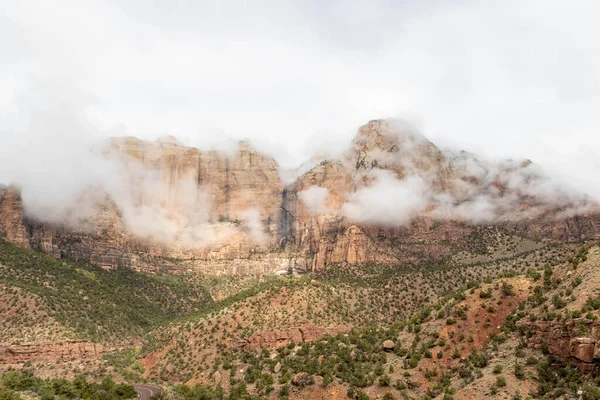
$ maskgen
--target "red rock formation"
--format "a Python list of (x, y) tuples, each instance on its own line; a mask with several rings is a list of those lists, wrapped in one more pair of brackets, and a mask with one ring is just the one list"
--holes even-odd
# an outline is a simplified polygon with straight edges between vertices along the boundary
[(40, 344), (36, 343), (19, 345), (0, 346), (0, 366), (4, 367), (21, 365), (27, 363), (34, 363), (63, 362), (85, 360), (92, 360), (101, 359), (103, 354), (104, 349), (101, 344), (84, 341), (66, 341), (68, 342), (50, 343), (46, 343)]
[(30, 247), (29, 238), (23, 222), (23, 211), (20, 192), (19, 188), (13, 186), (8, 187), (0, 187), (0, 233), (4, 234), (8, 240), (19, 247), (28, 248)]
[[(530, 162), (511, 162), (491, 167), (467, 153), (446, 154), (410, 127), (393, 121), (372, 121), (359, 129), (350, 149), (337, 160), (324, 161), (284, 188), (276, 161), (243, 143), (230, 155), (183, 146), (172, 138), (149, 142), (130, 137), (109, 140), (103, 155), (118, 165), (119, 190), (90, 189), (82, 195), (82, 200), (92, 198), (91, 215), (66, 214), (65, 221), (39, 221), (25, 215), (18, 188), (0, 188), (0, 232), (15, 245), (38, 249), (56, 256), (89, 261), (106, 268), (125, 266), (147, 271), (166, 270), (176, 273), (194, 269), (209, 274), (272, 273), (287, 265), (296, 265), (300, 270), (322, 271), (328, 264), (375, 262), (382, 263), (417, 262), (424, 256), (436, 260), (448, 255), (448, 243), (459, 241), (468, 236), (472, 229), (466, 216), (439, 216), (434, 196), (442, 195), (455, 201), (467, 200), (474, 192), (515, 199), (500, 221), (507, 230), (533, 239), (569, 241), (600, 237), (600, 212), (583, 212), (566, 218), (566, 203), (556, 207), (526, 191), (528, 182), (535, 183), (535, 178), (528, 169)], [(395, 180), (417, 175), (429, 188), (422, 208), (406, 226), (383, 227), (348, 220), (343, 208), (353, 194), (373, 184), (382, 169)], [(301, 194), (315, 186), (326, 189), (325, 202), (316, 210), (305, 203)], [(510, 182), (513, 176), (519, 176), (519, 187)]]
[(532, 334), (528, 341), (528, 345), (533, 348), (539, 350), (546, 347), (549, 354), (553, 355), (578, 366), (582, 372), (590, 372), (593, 368), (594, 364), (600, 365), (600, 343), (597, 338), (600, 336), (600, 321), (591, 321), (587, 319), (582, 318), (564, 321), (552, 321), (520, 322), (518, 325)]

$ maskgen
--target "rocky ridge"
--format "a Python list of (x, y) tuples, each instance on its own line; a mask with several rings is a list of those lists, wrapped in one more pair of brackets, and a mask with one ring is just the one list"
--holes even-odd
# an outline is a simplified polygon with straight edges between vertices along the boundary
[[(0, 188), (0, 229), (9, 241), (21, 247), (37, 249), (56, 256), (88, 261), (107, 268), (125, 266), (146, 271), (165, 270), (178, 273), (194, 270), (210, 274), (241, 274), (271, 273), (288, 269), (321, 271), (329, 264), (374, 262), (391, 263), (418, 261), (426, 253), (435, 260), (448, 255), (448, 243), (457, 243), (471, 235), (474, 225), (483, 222), (469, 220), (477, 210), (512, 233), (538, 240), (572, 241), (600, 237), (600, 215), (594, 205), (585, 199), (553, 197), (539, 190), (538, 177), (528, 161), (491, 165), (466, 152), (455, 154), (443, 152), (408, 125), (396, 121), (376, 120), (360, 128), (349, 150), (338, 159), (323, 161), (288, 185), (284, 185), (276, 161), (242, 142), (230, 155), (183, 146), (171, 137), (149, 142), (131, 137), (109, 139), (101, 154), (119, 170), (117, 190), (92, 189), (81, 196), (88, 201), (86, 212), (66, 209), (64, 218), (51, 222), (29, 214), (16, 186)], [(383, 224), (362, 219), (361, 201), (366, 192), (382, 182), (401, 186), (411, 179), (426, 193), (405, 223)]]
[(40, 363), (80, 361), (89, 360), (97, 360), (101, 359), (105, 348), (100, 344), (87, 341), (78, 341), (74, 340), (54, 343), (35, 343), (15, 345), (0, 345), (0, 366), (5, 367), (13, 366), (16, 367), (22, 366), (27, 363)]

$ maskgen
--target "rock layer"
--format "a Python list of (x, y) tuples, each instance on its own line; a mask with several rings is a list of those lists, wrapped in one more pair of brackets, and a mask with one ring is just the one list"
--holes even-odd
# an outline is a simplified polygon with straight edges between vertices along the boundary
[(22, 365), (26, 363), (51, 363), (102, 359), (104, 349), (101, 344), (85, 341), (66, 341), (68, 342), (50, 343), (37, 343), (18, 345), (0, 346), (0, 365), (5, 367)]
[[(467, 238), (473, 230), (473, 213), (499, 213), (498, 220), (487, 223), (498, 224), (511, 233), (539, 240), (575, 241), (600, 237), (600, 213), (583, 200), (555, 199), (539, 190), (538, 177), (530, 170), (531, 162), (508, 162), (497, 165), (483, 162), (467, 152), (454, 154), (443, 152), (408, 125), (388, 120), (372, 121), (360, 128), (349, 149), (338, 159), (323, 161), (285, 187), (275, 160), (242, 143), (230, 154), (187, 147), (170, 137), (151, 142), (130, 137), (110, 139), (101, 154), (118, 172), (107, 188), (86, 188), (74, 204), (65, 208), (62, 218), (46, 220), (43, 215), (29, 215), (16, 186), (0, 188), (0, 232), (14, 245), (40, 250), (56, 256), (88, 261), (106, 268), (123, 266), (148, 271), (164, 270), (176, 273), (194, 270), (209, 274), (254, 274), (271, 273), (291, 267), (299, 271), (321, 271), (333, 263), (403, 263), (442, 259), (448, 255), (449, 245)], [(428, 193), (410, 193), (424, 198), (407, 223), (386, 224), (353, 221), (347, 212), (348, 203), (356, 200), (356, 192), (372, 187), (382, 177), (397, 183), (413, 177)], [(490, 202), (495, 203), (493, 211), (488, 209)], [(396, 208), (384, 212), (394, 213)]]
[(594, 370), (600, 372), (600, 343), (597, 339), (600, 335), (600, 322), (581, 318), (564, 321), (541, 321), (521, 323), (520, 326), (533, 334), (528, 340), (528, 345), (537, 350), (546, 349), (548, 353), (559, 358), (566, 362), (569, 362), (577, 366), (584, 373), (591, 372)]

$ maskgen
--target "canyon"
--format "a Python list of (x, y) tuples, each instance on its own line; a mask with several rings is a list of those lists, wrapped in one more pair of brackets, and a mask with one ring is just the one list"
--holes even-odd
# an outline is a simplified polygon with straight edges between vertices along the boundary
[(409, 126), (396, 120), (372, 121), (360, 128), (346, 151), (290, 178), (273, 159), (243, 141), (228, 151), (200, 150), (167, 137), (151, 142), (131, 137), (111, 138), (90, 150), (101, 179), (83, 182), (74, 193), (63, 187), (63, 203), (48, 201), (25, 185), (0, 186), (0, 233), (1, 319), (7, 330), (0, 344), (0, 371), (32, 365), (36, 373), (48, 377), (74, 377), (83, 369), (99, 379), (106, 374), (130, 383), (151, 382), (169, 387), (178, 383), (260, 395), (290, 392), (290, 398), (323, 398), (323, 391), (346, 393), (359, 387), (373, 399), (393, 391), (420, 397), (456, 387), (456, 398), (479, 398), (504, 386), (494, 382), (497, 368), (509, 371), (506, 393), (514, 397), (521, 386), (533, 394), (536, 368), (570, 368), (586, 379), (597, 377), (599, 361), (598, 325), (600, 206), (587, 195), (564, 189), (529, 160), (490, 162), (463, 151), (441, 150)]

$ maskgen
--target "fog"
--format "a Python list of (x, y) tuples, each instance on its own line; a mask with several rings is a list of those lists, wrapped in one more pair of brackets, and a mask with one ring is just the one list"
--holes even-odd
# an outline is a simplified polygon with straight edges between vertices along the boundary
[[(0, 3), (0, 183), (21, 185), (27, 214), (46, 220), (75, 223), (85, 220), (109, 196), (123, 214), (128, 229), (151, 239), (209, 242), (240, 228), (260, 243), (264, 233), (256, 223), (259, 210), (249, 209), (241, 227), (213, 224), (209, 197), (190, 182), (182, 182), (168, 214), (162, 213), (164, 198), (155, 171), (139, 171), (150, 184), (143, 205), (135, 202), (119, 162), (103, 156), (102, 144), (107, 137), (132, 135), (148, 140), (170, 134), (187, 145), (232, 155), (239, 140), (248, 139), (255, 147), (276, 157), (287, 183), (323, 159), (341, 157), (359, 126), (372, 119), (396, 117), (405, 118), (477, 182), (500, 183), (515, 194), (546, 199), (569, 215), (587, 210), (590, 199), (600, 200), (600, 113), (600, 38), (596, 18), (600, 4), (593, 1), (510, 1), (484, 3), (465, 0), (426, 3), (370, 1), (331, 2), (207, 1), (156, 2), (64, 0), (58, 4), (37, 0)], [(454, 193), (439, 195), (434, 177), (410, 170), (411, 149), (405, 143), (403, 158), (410, 169), (404, 180), (373, 171), (371, 187), (362, 187), (347, 200), (340, 213), (351, 221), (401, 225), (433, 204), (439, 218), (462, 216), (479, 224), (507, 217), (518, 210), (519, 198), (466, 182), (456, 182)], [(299, 195), (312, 213), (323, 213), (328, 192), (313, 187)], [(515, 170), (501, 160), (534, 160), (530, 167)], [(462, 157), (460, 148), (478, 155)], [(546, 210), (530, 208), (531, 216)]]
[(341, 212), (343, 216), (352, 222), (391, 227), (406, 225), (420, 211), (427, 206), (426, 186), (422, 179), (415, 175), (403, 180), (397, 180), (390, 172), (383, 170), (373, 170), (376, 182), (368, 187), (360, 189), (350, 195), (347, 203), (342, 207)]
[(324, 214), (329, 211), (326, 205), (326, 201), (330, 191), (326, 188), (314, 185), (298, 193), (298, 196), (300, 199), (306, 206), (311, 214), (315, 215)]

